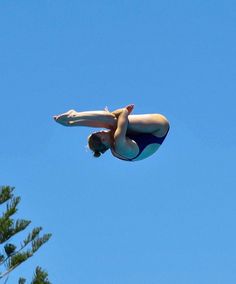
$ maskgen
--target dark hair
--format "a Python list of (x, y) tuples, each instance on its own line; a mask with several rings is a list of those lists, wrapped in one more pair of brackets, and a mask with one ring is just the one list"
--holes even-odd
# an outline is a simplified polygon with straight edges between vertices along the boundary
[(98, 133), (92, 133), (88, 138), (88, 145), (90, 149), (94, 152), (94, 157), (100, 157), (101, 155), (102, 154), (106, 152), (109, 148), (103, 144), (101, 138), (96, 134)]

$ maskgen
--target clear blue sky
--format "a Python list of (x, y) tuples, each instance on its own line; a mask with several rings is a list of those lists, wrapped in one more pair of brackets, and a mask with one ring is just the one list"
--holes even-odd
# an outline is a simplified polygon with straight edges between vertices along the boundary
[[(31, 277), (34, 266), (39, 265), (48, 270), (50, 280), (56, 284), (231, 284), (236, 283), (236, 237), (235, 218), (236, 178), (235, 171), (236, 151), (235, 98), (236, 86), (236, 2), (232, 0), (134, 1), (85, 0), (81, 1), (12, 1), (0, 0), (0, 95), (1, 99), (0, 140), (0, 184), (16, 186), (16, 192), (22, 199), (18, 217), (31, 219), (34, 226), (42, 225), (45, 232), (52, 232), (53, 238), (28, 262), (23, 265), (11, 276), (10, 283), (16, 283), (17, 275)], [(107, 106), (113, 110), (129, 103), (135, 103), (135, 113), (161, 113), (167, 116), (171, 123), (171, 130), (165, 142), (155, 155), (144, 161), (129, 163), (114, 159), (109, 153), (95, 160), (86, 148), (86, 138), (93, 129), (85, 128), (67, 128), (55, 123), (51, 116), (72, 108), (79, 110), (98, 110)]]

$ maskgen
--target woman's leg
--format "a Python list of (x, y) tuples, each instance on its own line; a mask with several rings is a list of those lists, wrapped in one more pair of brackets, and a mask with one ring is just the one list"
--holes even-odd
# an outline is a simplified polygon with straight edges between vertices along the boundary
[(115, 129), (117, 124), (117, 118), (111, 113), (107, 111), (92, 111), (78, 112), (74, 110), (69, 110), (68, 112), (55, 116), (54, 115), (54, 120), (59, 123), (65, 126), (83, 126), (94, 127), (111, 129)]
[(166, 117), (160, 114), (144, 114), (142, 115), (131, 115), (128, 117), (129, 121), (128, 132), (150, 133), (158, 137), (161, 137), (165, 135), (169, 129), (169, 123)]
[[(103, 128), (112, 129), (116, 129), (117, 123), (117, 119), (114, 114), (108, 111), (94, 111), (78, 112), (71, 110), (65, 113), (54, 117), (55, 121), (63, 125), (68, 126), (83, 126)], [(167, 119), (163, 115), (159, 114), (142, 114), (140, 115), (129, 115), (129, 121), (128, 132), (152, 133), (157, 136), (161, 137), (165, 135), (169, 128), (169, 124)]]

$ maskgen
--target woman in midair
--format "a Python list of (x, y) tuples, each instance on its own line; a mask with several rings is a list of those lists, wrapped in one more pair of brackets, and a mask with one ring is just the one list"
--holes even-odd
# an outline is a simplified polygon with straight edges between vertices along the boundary
[(135, 106), (131, 104), (123, 108), (110, 112), (106, 109), (103, 111), (93, 111), (79, 112), (72, 110), (62, 114), (54, 116), (55, 121), (65, 126), (83, 126), (100, 128), (104, 128), (108, 130), (102, 130), (91, 134), (88, 138), (88, 146), (94, 153), (94, 157), (98, 157), (109, 149), (114, 157), (126, 161), (136, 161), (144, 159), (154, 154), (163, 142), (168, 133), (170, 127), (167, 118), (160, 114), (145, 114), (135, 115), (131, 114)]

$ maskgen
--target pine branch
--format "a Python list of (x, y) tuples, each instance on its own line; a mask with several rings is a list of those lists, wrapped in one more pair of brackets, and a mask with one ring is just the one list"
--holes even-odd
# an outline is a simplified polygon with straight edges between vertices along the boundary
[(4, 284), (6, 284), (8, 282), (9, 276), (10, 275), (8, 275), (4, 282)]
[(17, 212), (17, 207), (20, 201), (20, 197), (13, 197), (12, 192), (11, 194), (10, 188), (4, 188), (1, 190), (2, 196), (0, 193), (2, 200), (6, 200), (9, 196), (11, 199), (7, 205), (6, 211), (3, 213), (1, 218), (0, 219), (0, 244), (4, 243), (14, 235), (23, 230), (30, 224), (30, 221), (24, 220), (17, 220), (14, 225), (14, 223), (13, 219), (9, 218)]
[(31, 222), (32, 221), (26, 220), (17, 220), (14, 225), (14, 221), (12, 219), (4, 217), (0, 218), (0, 244), (4, 243), (16, 234), (25, 229)]
[(19, 219), (19, 221), (18, 219), (15, 223), (14, 230), (14, 235), (24, 230), (28, 227), (31, 222), (30, 220)]
[[(33, 279), (31, 283), (32, 284), (51, 284), (51, 281), (50, 283), (48, 279), (47, 276), (48, 278), (48, 273), (45, 271), (40, 267), (36, 267), (34, 274)], [(20, 278), (18, 284), (24, 284), (26, 283), (26, 279), (22, 278)]]
[(26, 279), (22, 278), (19, 278), (18, 283), (19, 284), (25, 284), (26, 283)]
[[(51, 234), (44, 234), (41, 238), (39, 235), (42, 230), (42, 227), (35, 227), (32, 231), (22, 243), (19, 249), (12, 243), (7, 243), (4, 247), (4, 254), (0, 253), (0, 265), (4, 265), (6, 270), (5, 272), (0, 272), (0, 280), (4, 278), (5, 279), (4, 284), (8, 282), (9, 275), (14, 269), (34, 255), (37, 250), (51, 238)], [(7, 202), (6, 206), (6, 210), (0, 218), (0, 244), (2, 244), (18, 233), (26, 229), (26, 228), (31, 222), (31, 221), (20, 219), (14, 221), (12, 217), (18, 210), (17, 206), (20, 202), (20, 197), (14, 197), (13, 192), (14, 188), (9, 186), (2, 186), (0, 189), (0, 205)], [(47, 276), (48, 274), (39, 267), (37, 267), (33, 280), (31, 284), (52, 284), (48, 281)], [(23, 284), (27, 281), (23, 278), (19, 278), (18, 284)], [(26, 246), (30, 246), (28, 250)]]
[(12, 244), (6, 244), (4, 247), (5, 252), (8, 257), (12, 256), (14, 253), (16, 249), (16, 246)]
[(13, 234), (13, 228), (12, 228), (14, 221), (12, 219), (1, 217), (0, 220), (0, 244), (1, 244), (8, 240)]
[(39, 267), (37, 267), (34, 275), (34, 279), (32, 280), (31, 284), (51, 284), (51, 281), (50, 283), (48, 279), (47, 276), (48, 278), (48, 273), (44, 271)]
[(37, 227), (32, 230), (32, 231), (23, 242), (24, 242), (24, 246), (25, 246), (35, 239), (35, 238), (39, 236), (39, 234), (42, 229), (42, 227)]
[[(11, 254), (6, 258), (0, 264), (5, 263), (8, 268), (8, 270), (2, 274), (0, 274), (0, 279), (4, 277), (12, 271), (22, 263), (34, 255), (35, 252), (45, 243), (51, 238), (52, 234), (45, 234), (41, 237), (38, 236), (38, 234), (41, 230), (41, 228), (35, 228), (32, 232), (28, 237), (26, 242), (21, 247), (18, 251)], [(30, 243), (31, 243), (31, 248), (24, 252), (20, 252)], [(32, 236), (30, 240), (29, 236)]]
[(1, 259), (0, 260), (0, 265), (7, 262), (10, 258), (10, 257), (14, 257), (15, 255), (20, 254), (21, 251), (27, 247), (27, 245), (31, 243), (31, 248), (30, 253), (31, 251), (32, 255), (45, 243), (51, 238), (52, 234), (45, 234), (41, 237), (39, 237), (39, 234), (42, 229), (41, 227), (36, 227), (38, 228), (34, 228), (30, 234), (28, 236), (23, 242), (25, 244), (21, 244), (21, 248), (16, 252), (15, 253), (16, 246), (14, 250), (14, 251), (8, 254), (6, 258), (5, 259), (3, 255), (0, 255)]
[(31, 250), (28, 250), (24, 252), (19, 252), (14, 255), (10, 258), (10, 262), (9, 269), (14, 269), (29, 258), (33, 256), (33, 254)]
[(1, 186), (0, 189), (0, 205), (4, 203), (8, 200), (12, 198), (13, 196), (12, 192), (14, 191), (14, 187), (6, 186)]
[(29, 258), (33, 255), (31, 251), (29, 249), (28, 251), (20, 253), (17, 253), (12, 256), (6, 260), (7, 262), (7, 266), (8, 268), (4, 273), (0, 274), (0, 279), (4, 278), (5, 277), (11, 273), (12, 271)]
[(51, 238), (52, 234), (44, 234), (43, 236), (32, 241), (32, 252), (34, 253), (45, 243)]
[(21, 198), (19, 197), (12, 197), (8, 204), (7, 205), (7, 211), (2, 215), (7, 218), (8, 218), (15, 214), (18, 211), (17, 206), (20, 202)]

